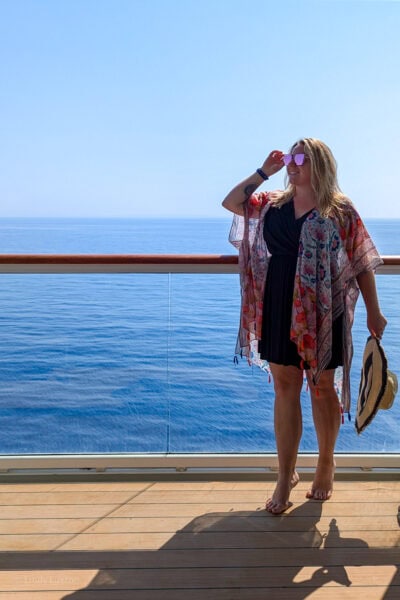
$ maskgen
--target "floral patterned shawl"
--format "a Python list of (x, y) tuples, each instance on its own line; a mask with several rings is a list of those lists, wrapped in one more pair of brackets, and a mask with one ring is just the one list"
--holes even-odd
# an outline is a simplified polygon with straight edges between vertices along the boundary
[[(359, 289), (356, 278), (363, 271), (373, 270), (383, 262), (360, 217), (349, 200), (340, 223), (335, 218), (323, 218), (315, 208), (305, 220), (301, 229), (294, 287), (291, 329), (291, 339), (297, 346), (298, 354), (310, 367), (314, 383), (317, 384), (322, 370), (329, 364), (331, 357), (332, 333), (332, 322), (343, 313), (343, 371), (337, 370), (337, 380), (344, 412), (350, 412), (350, 370), (353, 353), (351, 331)], [(263, 224), (265, 215), (270, 206), (268, 193), (262, 192), (251, 196), (246, 204), (244, 218), (235, 214), (228, 240), (239, 250), (239, 265), (241, 288), (241, 314), (236, 353), (247, 356), (250, 364), (255, 364), (268, 371), (268, 365), (258, 355), (258, 341), (261, 337), (264, 289), (270, 256), (263, 237)]]

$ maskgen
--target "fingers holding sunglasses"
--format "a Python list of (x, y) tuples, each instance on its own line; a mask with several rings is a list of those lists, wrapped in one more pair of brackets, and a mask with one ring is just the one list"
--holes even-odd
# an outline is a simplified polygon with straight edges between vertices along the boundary
[(282, 169), (284, 165), (283, 160), (284, 155), (282, 151), (278, 150), (273, 150), (268, 156), (261, 167), (264, 172), (269, 176), (270, 176)]

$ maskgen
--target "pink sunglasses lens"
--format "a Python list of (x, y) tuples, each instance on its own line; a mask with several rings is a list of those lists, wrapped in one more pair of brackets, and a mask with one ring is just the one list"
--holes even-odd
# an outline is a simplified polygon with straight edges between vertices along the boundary
[(290, 163), (292, 159), (292, 155), (290, 154), (284, 154), (283, 157), (283, 161), (286, 167), (287, 166), (290, 164)]
[(303, 153), (299, 153), (294, 155), (294, 160), (296, 165), (299, 166), (303, 165), (305, 157), (305, 154)]

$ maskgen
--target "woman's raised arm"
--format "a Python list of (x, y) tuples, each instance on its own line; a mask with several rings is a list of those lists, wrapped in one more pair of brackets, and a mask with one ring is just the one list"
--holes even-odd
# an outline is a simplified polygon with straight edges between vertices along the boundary
[(283, 154), (281, 151), (276, 150), (271, 152), (260, 168), (254, 173), (236, 186), (231, 190), (222, 202), (222, 206), (234, 213), (240, 215), (244, 215), (244, 204), (263, 182), (283, 167), (283, 162), (282, 158)]

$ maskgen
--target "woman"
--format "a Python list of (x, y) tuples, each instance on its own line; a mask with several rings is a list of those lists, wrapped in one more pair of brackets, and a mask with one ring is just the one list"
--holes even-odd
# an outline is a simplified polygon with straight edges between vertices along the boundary
[[(272, 497), (266, 501), (266, 511), (279, 515), (290, 506), (289, 498), (291, 490), (299, 480), (295, 467), (302, 430), (300, 396), (305, 370), (311, 394), (313, 418), (319, 447), (319, 456), (313, 483), (306, 496), (321, 501), (329, 499), (332, 493), (335, 466), (334, 450), (343, 411), (350, 412), (350, 388), (349, 375), (352, 356), (351, 330), (356, 300), (360, 289), (367, 309), (367, 325), (371, 335), (381, 338), (387, 322), (380, 310), (373, 271), (382, 261), (360, 218), (349, 199), (342, 194), (337, 183), (336, 162), (329, 148), (321, 140), (305, 138), (295, 143), (288, 155), (276, 150), (270, 153), (260, 169), (234, 188), (223, 201), (223, 206), (235, 214), (230, 239), (239, 250), (242, 297), (241, 318), (237, 351), (246, 355), (252, 364), (268, 364), (273, 377), (275, 394), (274, 421), (279, 467), (278, 481)], [(287, 170), (287, 186), (284, 191), (254, 194), (258, 187), (285, 166)], [(341, 405), (335, 388), (335, 368), (343, 366)]]

